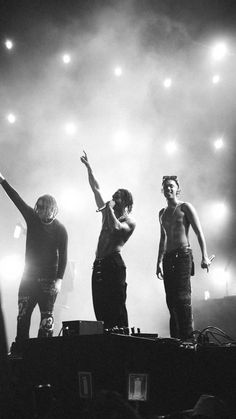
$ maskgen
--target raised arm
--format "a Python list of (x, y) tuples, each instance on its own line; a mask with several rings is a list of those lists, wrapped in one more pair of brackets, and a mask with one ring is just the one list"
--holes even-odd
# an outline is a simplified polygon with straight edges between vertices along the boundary
[(98, 208), (99, 208), (103, 207), (105, 203), (101, 195), (100, 188), (98, 183), (94, 176), (93, 172), (88, 160), (88, 157), (85, 151), (83, 151), (84, 155), (80, 158), (82, 163), (86, 166), (88, 174), (88, 177), (89, 183), (94, 194), (96, 203)]
[(0, 174), (0, 183), (7, 194), (12, 201), (14, 203), (25, 219), (26, 219), (30, 211), (33, 211), (31, 207), (29, 207), (19, 195), (11, 186), (5, 179), (1, 173)]
[(211, 263), (214, 258), (213, 254), (209, 259), (207, 252), (207, 248), (205, 238), (202, 229), (200, 221), (197, 213), (194, 207), (189, 203), (185, 203), (183, 209), (197, 237), (201, 251), (202, 257), (201, 266), (203, 269), (207, 269), (207, 273), (209, 271), (209, 267)]
[(162, 280), (163, 279), (163, 275), (162, 262), (166, 246), (166, 235), (163, 227), (161, 223), (161, 216), (163, 212), (163, 209), (162, 209), (159, 214), (160, 228), (160, 237), (158, 253), (156, 270), (156, 274), (158, 278)]

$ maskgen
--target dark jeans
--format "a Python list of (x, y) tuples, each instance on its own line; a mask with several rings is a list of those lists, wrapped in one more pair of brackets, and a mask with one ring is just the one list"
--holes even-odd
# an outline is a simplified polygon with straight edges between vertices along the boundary
[(116, 326), (121, 327), (128, 327), (128, 317), (125, 302), (126, 304), (126, 291), (127, 287), (126, 280), (126, 267), (120, 254), (121, 253), (114, 253), (103, 259), (96, 259), (93, 265), (92, 284), (93, 303), (96, 319), (104, 322), (104, 328), (112, 328)]
[(170, 336), (176, 338), (183, 340), (189, 339), (192, 335), (193, 329), (193, 321), (191, 299), (191, 285), (190, 278), (193, 273), (193, 263), (192, 250), (188, 247), (183, 247), (165, 254), (163, 260), (163, 265), (164, 283), (166, 295), (166, 300), (170, 315)]
[(41, 317), (38, 334), (38, 337), (49, 337), (53, 335), (54, 321), (53, 313), (54, 305), (58, 292), (55, 286), (55, 280), (41, 278), (39, 279), (26, 277), (22, 279), (19, 289), (18, 298), (18, 306), (17, 329), (16, 343), (20, 343), (29, 337), (29, 332), (32, 313), (37, 303), (39, 306)]

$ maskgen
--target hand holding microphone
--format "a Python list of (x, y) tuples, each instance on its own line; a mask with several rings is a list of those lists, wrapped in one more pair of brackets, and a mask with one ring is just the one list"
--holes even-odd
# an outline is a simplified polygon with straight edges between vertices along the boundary
[(201, 266), (203, 269), (207, 269), (207, 272), (209, 272), (209, 267), (212, 261), (214, 260), (215, 256), (214, 254), (212, 255), (207, 259), (202, 261)]
[(114, 207), (116, 203), (114, 200), (109, 200), (111, 201), (108, 201), (101, 207), (96, 210), (96, 212), (100, 212), (102, 211), (109, 206), (111, 207), (109, 208), (114, 208)]

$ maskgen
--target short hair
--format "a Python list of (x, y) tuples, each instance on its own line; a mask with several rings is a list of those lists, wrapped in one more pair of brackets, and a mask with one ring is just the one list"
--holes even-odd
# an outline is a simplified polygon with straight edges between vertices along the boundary
[(40, 196), (37, 201), (34, 208), (35, 212), (37, 212), (38, 208), (38, 202), (41, 200), (43, 200), (46, 204), (49, 210), (50, 208), (51, 212), (52, 210), (53, 218), (55, 218), (58, 212), (58, 206), (56, 200), (52, 195), (46, 194), (41, 196)]
[(162, 181), (162, 191), (163, 193), (163, 188), (165, 183), (169, 180), (174, 180), (178, 187), (177, 195), (179, 195), (181, 191), (180, 188), (179, 179), (178, 181), (178, 176), (176, 175), (166, 175), (168, 176), (163, 176)]
[(166, 181), (170, 180), (174, 180), (178, 187), (179, 189), (180, 185), (179, 187), (179, 181), (177, 176), (175, 175), (166, 175), (168, 176), (163, 176), (162, 181), (162, 187)]
[(125, 208), (126, 206), (129, 214), (132, 210), (133, 204), (133, 197), (131, 193), (131, 192), (126, 189), (119, 189), (122, 195), (122, 201), (125, 205)]

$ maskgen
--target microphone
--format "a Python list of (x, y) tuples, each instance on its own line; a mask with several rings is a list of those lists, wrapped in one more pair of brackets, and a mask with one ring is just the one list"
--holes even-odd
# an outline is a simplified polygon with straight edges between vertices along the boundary
[(107, 206), (107, 204), (111, 201), (106, 202), (102, 207), (101, 207), (96, 210), (96, 212), (100, 212), (104, 210)]

